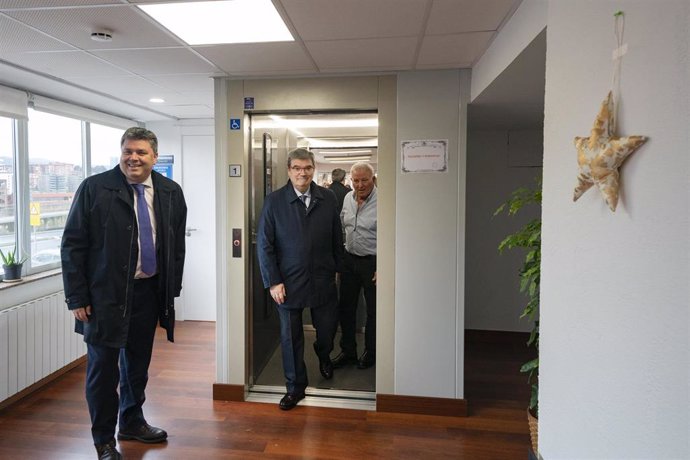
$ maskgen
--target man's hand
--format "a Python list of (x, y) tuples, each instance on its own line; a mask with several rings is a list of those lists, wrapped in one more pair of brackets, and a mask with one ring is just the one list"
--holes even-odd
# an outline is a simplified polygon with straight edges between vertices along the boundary
[(91, 307), (89, 304), (88, 306), (81, 308), (79, 308), (72, 310), (74, 317), (79, 320), (83, 322), (87, 322), (89, 321), (89, 317), (91, 314)]
[(285, 288), (283, 283), (279, 283), (270, 287), (269, 289), (271, 296), (278, 305), (284, 303), (286, 297)]
[(374, 284), (375, 286), (376, 284), (377, 278), (377, 274), (378, 273), (374, 272), (374, 276), (373, 276), (372, 280)]

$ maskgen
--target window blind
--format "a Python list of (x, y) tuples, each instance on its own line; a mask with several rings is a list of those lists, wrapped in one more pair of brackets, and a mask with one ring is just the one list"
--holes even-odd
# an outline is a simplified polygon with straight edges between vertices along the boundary
[(100, 124), (116, 128), (125, 129), (134, 126), (141, 125), (136, 121), (108, 114), (76, 105), (53, 99), (43, 96), (34, 95), (32, 98), (32, 105), (34, 109), (58, 115)]
[(27, 110), (28, 97), (26, 92), (10, 88), (4, 86), (0, 86), (0, 116), (18, 119), (28, 119)]

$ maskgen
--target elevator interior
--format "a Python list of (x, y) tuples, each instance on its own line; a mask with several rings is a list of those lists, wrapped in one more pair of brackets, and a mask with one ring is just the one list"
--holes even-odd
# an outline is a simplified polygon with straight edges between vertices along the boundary
[[(378, 160), (378, 115), (374, 112), (332, 112), (326, 113), (293, 112), (289, 113), (253, 113), (250, 117), (251, 135), (250, 188), (251, 268), (249, 315), (249, 392), (282, 394), (285, 390), (280, 351), (279, 321), (275, 305), (262, 284), (256, 253), (256, 230), (265, 195), (287, 184), (287, 153), (294, 148), (302, 147), (310, 149), (315, 155), (316, 170), (313, 181), (326, 187), (330, 182), (332, 169), (339, 168), (347, 171), (346, 183), (349, 183), (349, 170), (353, 163), (362, 161), (370, 163), (376, 171)], [(304, 310), (305, 337), (305, 358), (310, 384), (306, 394), (326, 398), (337, 398), (373, 400), (375, 389), (375, 367), (361, 370), (351, 366), (336, 370), (332, 380), (324, 380), (318, 372), (318, 360), (309, 344), (314, 341), (314, 332), (309, 315), (309, 309)], [(364, 306), (361, 300), (358, 310), (358, 352), (363, 352), (363, 331), (365, 316)], [(338, 333), (334, 341), (333, 358), (340, 350)]]

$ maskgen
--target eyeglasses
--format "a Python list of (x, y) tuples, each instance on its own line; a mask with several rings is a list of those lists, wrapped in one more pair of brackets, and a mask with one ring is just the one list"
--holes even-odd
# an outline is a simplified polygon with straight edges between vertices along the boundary
[(301, 167), (295, 166), (291, 166), (290, 168), (293, 172), (298, 173), (303, 173), (301, 172), (310, 173), (314, 171), (314, 167), (312, 166)]

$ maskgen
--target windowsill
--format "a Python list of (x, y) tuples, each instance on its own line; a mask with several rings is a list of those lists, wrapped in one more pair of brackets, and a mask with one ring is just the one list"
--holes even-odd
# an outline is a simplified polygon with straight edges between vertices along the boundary
[(0, 291), (14, 287), (26, 285), (34, 282), (53, 277), (61, 274), (61, 268), (57, 268), (55, 269), (49, 270), (34, 274), (24, 276), (20, 281), (14, 282), (0, 282)]

